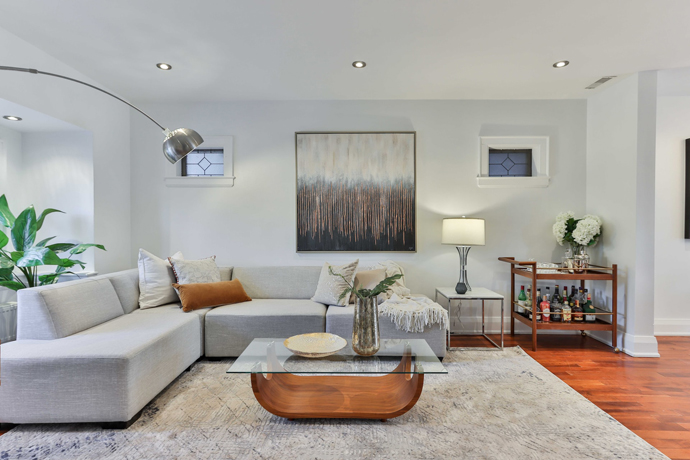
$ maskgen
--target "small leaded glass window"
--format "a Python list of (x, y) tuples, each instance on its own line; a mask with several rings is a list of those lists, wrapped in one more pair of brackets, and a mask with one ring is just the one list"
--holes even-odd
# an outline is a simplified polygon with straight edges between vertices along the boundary
[(196, 149), (181, 160), (181, 176), (224, 176), (224, 153), (223, 149)]
[(532, 149), (499, 149), (489, 148), (489, 177), (532, 177)]

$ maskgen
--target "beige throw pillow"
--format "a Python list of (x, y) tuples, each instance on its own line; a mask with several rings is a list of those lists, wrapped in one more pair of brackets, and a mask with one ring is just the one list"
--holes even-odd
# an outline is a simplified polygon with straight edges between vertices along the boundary
[[(143, 249), (139, 249), (138, 261), (139, 279), (139, 308), (144, 309), (151, 308), (176, 302), (180, 299), (171, 285), (176, 282), (171, 265), (167, 260), (158, 257)], [(172, 257), (182, 260), (184, 258), (181, 252), (177, 252)]]
[[(331, 305), (346, 306), (349, 301), (349, 296), (345, 296), (342, 300), (338, 300), (342, 292), (348, 287), (348, 283), (352, 283), (359, 260), (357, 260), (351, 263), (339, 266), (332, 265), (326, 262), (321, 271), (316, 291), (311, 300), (317, 302), (327, 305)], [(328, 267), (332, 267), (333, 272), (344, 276), (345, 280), (338, 276), (331, 275)]]
[(209, 283), (221, 282), (220, 270), (217, 266), (215, 260), (215, 255), (209, 258), (198, 260), (190, 260), (178, 259), (172, 256), (168, 259), (172, 267), (176, 280), (176, 284), (186, 284)]
[[(373, 289), (382, 281), (386, 278), (386, 270), (382, 268), (380, 269), (376, 269), (360, 271), (355, 274), (354, 285), (356, 289)], [(350, 298), (350, 303), (354, 303), (356, 301), (356, 297), (353, 292)]]

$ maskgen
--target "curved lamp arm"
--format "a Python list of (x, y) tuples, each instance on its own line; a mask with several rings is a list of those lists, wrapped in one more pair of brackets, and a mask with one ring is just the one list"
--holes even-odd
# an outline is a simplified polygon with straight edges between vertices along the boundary
[(36, 69), (4, 66), (0, 66), (0, 70), (15, 71), (46, 75), (67, 80), (84, 85), (106, 94), (120, 101), (139, 112), (146, 117), (164, 131), (166, 138), (163, 145), (164, 154), (171, 163), (176, 163), (197, 147), (203, 143), (203, 139), (196, 131), (186, 128), (181, 128), (171, 131), (163, 126), (143, 111), (137, 107), (123, 99), (103, 89), (83, 81), (62, 75), (41, 71)]

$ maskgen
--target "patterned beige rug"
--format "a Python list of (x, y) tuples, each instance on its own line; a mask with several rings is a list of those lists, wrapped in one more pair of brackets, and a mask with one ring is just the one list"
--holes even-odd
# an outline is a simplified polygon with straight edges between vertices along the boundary
[(0, 437), (0, 460), (19, 459), (326, 459), (623, 459), (665, 459), (664, 455), (577, 393), (518, 348), (502, 350), (466, 350), (451, 352), (445, 361), (449, 375), (427, 375), (423, 393), (416, 406), (405, 415), (384, 423), (379, 421), (313, 420), (291, 422), (267, 413), (254, 399), (248, 376), (225, 374), (232, 360), (216, 362), (201, 361), (174, 382), (148, 406), (140, 420), (125, 431), (106, 431), (92, 425), (48, 425), (21, 426)]

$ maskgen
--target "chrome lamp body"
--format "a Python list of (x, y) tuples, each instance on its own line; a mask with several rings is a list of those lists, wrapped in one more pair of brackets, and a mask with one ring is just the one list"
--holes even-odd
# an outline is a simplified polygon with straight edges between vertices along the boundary
[(459, 255), (460, 263), (459, 279), (455, 289), (457, 294), (464, 294), (468, 291), (471, 291), (471, 287), (468, 280), (466, 266), (467, 266), (468, 254), (472, 246), (456, 246)]

